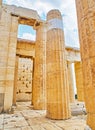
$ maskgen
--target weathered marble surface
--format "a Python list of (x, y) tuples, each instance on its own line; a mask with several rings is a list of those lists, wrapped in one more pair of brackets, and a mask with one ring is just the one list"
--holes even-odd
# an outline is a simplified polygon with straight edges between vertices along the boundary
[[(15, 108), (14, 113), (15, 114), (1, 114), (0, 117), (0, 130), (84, 130), (84, 129), (86, 126), (86, 115), (84, 115), (72, 116), (72, 118), (67, 120), (58, 120), (60, 121), (55, 120), (51, 120), (45, 117), (46, 111), (44, 110), (34, 110), (30, 109), (33, 107), (30, 104), (30, 102), (21, 102), (23, 103), (18, 102), (17, 104), (17, 108)], [(76, 111), (76, 110), (78, 111), (83, 108), (84, 103), (74, 103), (76, 104), (71, 104), (71, 110)], [(78, 104), (80, 105), (77, 105)]]

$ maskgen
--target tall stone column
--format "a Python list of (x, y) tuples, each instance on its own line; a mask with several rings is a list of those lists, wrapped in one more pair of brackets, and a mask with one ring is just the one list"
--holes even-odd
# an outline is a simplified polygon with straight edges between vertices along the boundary
[(47, 15), (47, 21), (48, 25), (47, 36), (46, 53), (46, 72), (47, 82), (46, 80), (47, 88), (47, 117), (53, 119), (66, 119), (70, 118), (69, 100), (69, 90), (68, 92), (69, 87), (67, 83), (67, 77), (66, 79), (67, 73), (65, 57), (65, 53), (64, 36), (63, 29), (62, 18), (61, 13), (57, 10), (51, 10)]
[(13, 92), (14, 80), (15, 64), (16, 51), (17, 37), (18, 21), (18, 17), (12, 16), (8, 13), (4, 11), (2, 11), (2, 16), (0, 22), (0, 74), (1, 72), (0, 79), (0, 94), (1, 92), (4, 96), (4, 101), (3, 103), (4, 107), (4, 111), (5, 111), (9, 110), (12, 105), (13, 97)]
[(32, 94), (32, 98), (34, 109), (36, 109), (41, 110), (46, 108), (46, 97), (45, 93), (46, 89), (45, 81), (46, 81), (45, 71), (46, 53), (45, 55), (46, 51), (45, 49), (46, 47), (46, 28), (45, 23), (37, 23), (35, 24), (36, 34), (36, 39), (35, 52), (35, 56), (34, 71), (33, 85)]
[(33, 87), (34, 75), (34, 71), (35, 59), (33, 56), (31, 59), (33, 61), (32, 74), (32, 92), (31, 101), (31, 105), (33, 105)]
[(71, 103), (75, 102), (75, 98), (74, 89), (74, 79), (73, 72), (72, 63), (70, 62), (66, 63), (68, 64), (68, 73), (69, 87), (69, 91), (70, 103)]
[(18, 68), (19, 60), (19, 56), (16, 56), (15, 71), (14, 79), (14, 83), (13, 94), (13, 105), (16, 105), (16, 98), (17, 86), (18, 73)]
[(77, 93), (78, 101), (84, 101), (84, 91), (83, 78), (82, 65), (82, 63), (80, 62), (76, 62), (75, 65), (75, 69), (76, 83)]
[(84, 89), (84, 93), (85, 101), (87, 112), (87, 124), (92, 128), (90, 129), (95, 130), (95, 1), (93, 0), (76, 0), (76, 4), (78, 17), (79, 33), (80, 40), (81, 52), (82, 59), (83, 71), (83, 75)]

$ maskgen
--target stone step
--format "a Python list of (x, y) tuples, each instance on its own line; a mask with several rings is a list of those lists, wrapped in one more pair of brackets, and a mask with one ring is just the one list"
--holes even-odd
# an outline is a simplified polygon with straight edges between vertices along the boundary
[(86, 115), (86, 110), (84, 102), (79, 102), (77, 103), (72, 103), (70, 104), (71, 110), (71, 112), (72, 116), (83, 115), (83, 114)]

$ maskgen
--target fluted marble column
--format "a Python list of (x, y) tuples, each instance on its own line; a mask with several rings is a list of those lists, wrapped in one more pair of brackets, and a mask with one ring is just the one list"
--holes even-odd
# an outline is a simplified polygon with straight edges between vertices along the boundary
[(46, 73), (47, 81), (46, 79), (47, 93), (47, 117), (53, 119), (66, 119), (70, 118), (69, 100), (69, 93), (68, 91), (69, 87), (67, 83), (67, 71), (65, 57), (65, 52), (64, 39), (63, 26), (61, 12), (60, 14), (59, 10), (51, 10), (47, 15), (47, 21), (48, 25), (47, 36), (46, 53)]
[(35, 28), (36, 30), (36, 41), (35, 52), (35, 56), (34, 71), (33, 86), (32, 90), (33, 90), (32, 94), (32, 98), (34, 109), (36, 109), (41, 110), (46, 108), (46, 93), (45, 95), (46, 87), (45, 83), (46, 79), (45, 73), (46, 69), (45, 71), (46, 54), (46, 49), (45, 51), (46, 45), (46, 28), (45, 23), (39, 23), (41, 24), (36, 24)]
[(70, 103), (71, 103), (75, 102), (75, 98), (74, 89), (74, 79), (73, 72), (72, 63), (70, 62), (66, 63), (68, 64), (68, 78), (69, 82), (68, 80), (69, 84), (69, 91)]
[(79, 33), (80, 39), (81, 52), (83, 68), (84, 91), (85, 102), (87, 111), (87, 124), (92, 128), (90, 129), (95, 130), (95, 1), (93, 0), (76, 0), (76, 4), (78, 17)]
[(84, 91), (83, 78), (82, 65), (82, 63), (80, 62), (76, 62), (75, 65), (75, 69), (76, 83), (77, 93), (78, 101), (84, 101)]

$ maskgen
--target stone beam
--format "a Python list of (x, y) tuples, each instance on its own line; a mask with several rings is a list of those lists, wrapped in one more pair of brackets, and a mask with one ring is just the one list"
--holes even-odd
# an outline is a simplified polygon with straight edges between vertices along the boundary
[(71, 47), (67, 47), (66, 45), (65, 50), (66, 56), (66, 60), (70, 62), (76, 62), (81, 61), (80, 50), (79, 48)]
[(4, 3), (3, 8), (4, 9), (11, 14), (15, 16), (19, 16), (19, 23), (22, 24), (26, 24), (32, 26), (34, 25), (36, 21), (42, 21), (40, 18), (40, 17), (37, 12), (37, 11), (34, 10), (21, 7), (17, 7), (13, 5), (5, 5)]
[[(36, 45), (35, 41), (28, 40), (22, 39), (18, 39), (17, 44), (17, 49), (16, 54), (18, 55), (33, 56), (35, 59), (35, 43)], [(66, 61), (71, 62), (80, 62), (81, 61), (80, 52), (79, 48), (77, 48), (65, 47), (65, 49)]]
[(17, 46), (16, 50), (17, 48), (16, 53), (17, 55), (25, 57), (30, 57), (35, 58), (35, 41), (28, 40), (22, 39), (18, 39), (17, 42)]

